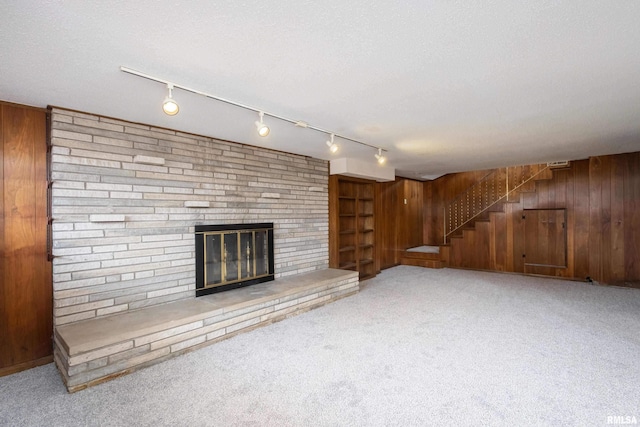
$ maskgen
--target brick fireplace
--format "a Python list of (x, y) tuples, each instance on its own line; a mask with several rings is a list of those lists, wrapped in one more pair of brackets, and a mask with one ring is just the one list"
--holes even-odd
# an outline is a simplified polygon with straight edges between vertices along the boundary
[(259, 222), (273, 222), (275, 278), (327, 268), (328, 262), (328, 162), (321, 160), (255, 147), (58, 108), (51, 110), (52, 177), (54, 325), (64, 325), (179, 300), (194, 298), (196, 286), (194, 233), (196, 225)]

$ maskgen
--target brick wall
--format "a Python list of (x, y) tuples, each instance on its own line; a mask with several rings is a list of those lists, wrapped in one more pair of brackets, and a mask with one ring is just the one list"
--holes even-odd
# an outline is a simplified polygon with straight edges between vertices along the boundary
[(51, 164), (52, 176), (54, 319), (56, 326), (176, 300), (195, 297), (194, 225), (273, 221), (276, 277), (326, 268), (328, 264), (328, 165), (326, 161), (82, 113), (53, 108), (51, 122), (52, 156)]

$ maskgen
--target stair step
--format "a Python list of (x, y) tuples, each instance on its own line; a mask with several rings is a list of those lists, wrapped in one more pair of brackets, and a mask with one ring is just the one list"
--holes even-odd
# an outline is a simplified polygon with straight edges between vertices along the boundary
[(423, 260), (440, 260), (440, 257), (441, 258), (439, 253), (434, 253), (414, 252), (410, 252), (406, 251), (402, 253), (402, 258), (422, 259)]
[(409, 258), (402, 257), (400, 261), (400, 265), (407, 265), (424, 267), (429, 268), (435, 268), (437, 269), (446, 267), (444, 260), (427, 259)]

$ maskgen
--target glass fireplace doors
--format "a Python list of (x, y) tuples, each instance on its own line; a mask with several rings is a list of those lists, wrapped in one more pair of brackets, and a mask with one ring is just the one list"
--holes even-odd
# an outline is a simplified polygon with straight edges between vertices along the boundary
[[(243, 224), (216, 226), (196, 226), (196, 296), (262, 282), (273, 279), (273, 226), (270, 222), (265, 224)], [(210, 230), (198, 230), (204, 227)]]

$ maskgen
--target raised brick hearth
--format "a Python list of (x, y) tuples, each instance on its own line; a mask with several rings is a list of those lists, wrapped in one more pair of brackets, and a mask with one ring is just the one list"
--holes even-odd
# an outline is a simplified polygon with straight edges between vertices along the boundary
[(56, 343), (55, 358), (69, 391), (77, 391), (167, 359), (235, 335), (303, 312), (358, 292), (359, 288), (358, 273), (333, 269), (326, 269), (278, 279), (273, 281), (211, 295), (151, 307), (133, 312), (80, 322), (56, 328), (55, 339)]

